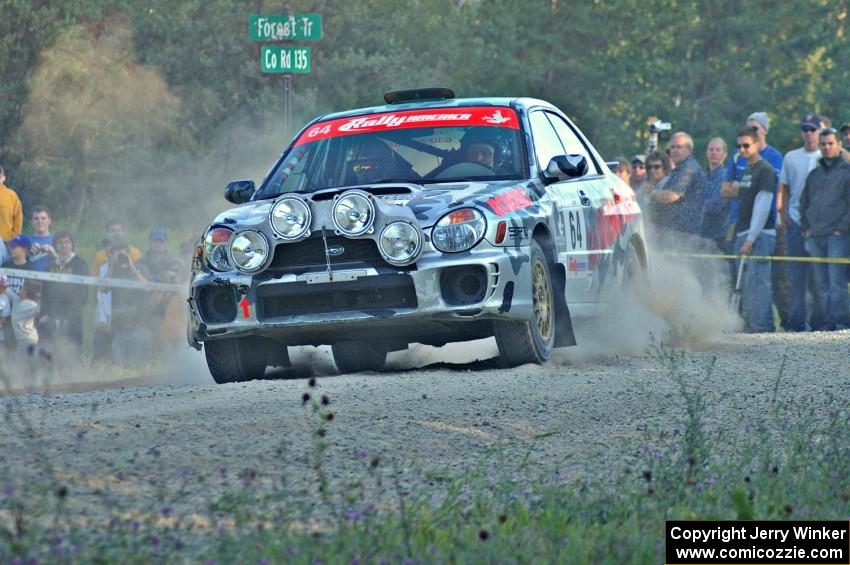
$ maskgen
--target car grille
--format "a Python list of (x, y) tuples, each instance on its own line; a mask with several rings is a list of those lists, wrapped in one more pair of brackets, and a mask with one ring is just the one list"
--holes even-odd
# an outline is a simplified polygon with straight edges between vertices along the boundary
[(289, 316), (311, 314), (321, 314), (350, 311), (355, 312), (374, 312), (387, 309), (415, 309), (418, 305), (414, 286), (411, 276), (404, 274), (396, 274), (362, 278), (354, 281), (317, 284), (309, 284), (301, 282), (278, 285), (263, 285), (257, 288), (259, 308), (257, 318), (261, 320)]
[[(321, 235), (314, 236), (295, 243), (280, 243), (275, 247), (274, 256), (269, 269), (274, 270), (297, 271), (325, 270), (327, 263), (324, 244)], [(350, 239), (342, 237), (335, 236), (327, 238), (328, 249), (343, 249), (342, 254), (329, 256), (332, 269), (352, 267), (364, 264), (374, 267), (385, 267), (399, 269), (392, 266), (383, 259), (374, 240), (368, 239)]]

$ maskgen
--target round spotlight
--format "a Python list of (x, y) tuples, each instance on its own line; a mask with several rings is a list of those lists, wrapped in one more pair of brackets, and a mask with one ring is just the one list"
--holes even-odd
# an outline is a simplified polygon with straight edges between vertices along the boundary
[(333, 223), (337, 231), (343, 235), (356, 236), (369, 232), (374, 222), (375, 216), (375, 209), (369, 194), (358, 191), (350, 191), (345, 193), (337, 199), (333, 207), (332, 214)]
[(419, 231), (412, 225), (406, 222), (401, 221), (397, 221), (386, 225), (381, 232), (379, 239), (379, 247), (384, 257), (389, 263), (400, 265), (408, 264), (415, 260), (420, 249), (422, 239)]
[(265, 237), (257, 231), (244, 231), (239, 233), (231, 240), (230, 253), (232, 262), (241, 270), (247, 272), (254, 272), (260, 269), (264, 265), (269, 254), (269, 245)]
[(288, 196), (280, 199), (273, 205), (270, 211), (270, 223), (275, 234), (285, 240), (294, 240), (300, 238), (305, 235), (309, 235), (309, 230), (311, 222), (311, 214), (309, 206), (302, 200), (296, 197)]

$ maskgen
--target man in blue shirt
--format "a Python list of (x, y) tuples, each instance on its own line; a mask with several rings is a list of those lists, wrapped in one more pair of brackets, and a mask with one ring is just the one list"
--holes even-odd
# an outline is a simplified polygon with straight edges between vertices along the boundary
[(38, 205), (32, 208), (31, 218), (31, 222), (34, 232), (28, 236), (32, 246), (28, 260), (32, 263), (37, 271), (47, 271), (52, 262), (52, 258), (55, 253), (53, 249), (53, 235), (50, 231), (51, 219), (49, 211), (44, 205)]

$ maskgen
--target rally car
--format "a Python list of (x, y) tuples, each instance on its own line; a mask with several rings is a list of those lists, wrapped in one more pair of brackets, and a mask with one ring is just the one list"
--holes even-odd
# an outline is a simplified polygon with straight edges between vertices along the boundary
[(640, 211), (633, 193), (564, 113), (545, 101), (527, 98), (489, 98), (457, 99), (448, 88), (389, 92), (386, 105), (332, 114), (312, 120), (292, 141), (257, 188), (252, 180), (231, 181), (225, 189), (225, 198), (238, 206), (216, 216), (205, 233), (195, 263), (189, 301), (189, 343), (199, 350), (203, 345), (210, 372), (217, 383), (260, 378), (268, 366), (288, 366), (287, 346), (330, 344), (340, 373), (382, 369), (388, 352), (406, 348), (411, 342), (436, 345), (495, 336), (502, 362), (507, 366), (548, 361), (554, 347), (576, 345), (571, 318), (592, 315), (647, 267), (647, 253)]

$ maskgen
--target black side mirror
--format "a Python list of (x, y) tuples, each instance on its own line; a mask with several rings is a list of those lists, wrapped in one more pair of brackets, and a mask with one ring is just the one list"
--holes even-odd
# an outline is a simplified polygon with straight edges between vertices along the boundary
[(234, 204), (241, 204), (250, 200), (255, 191), (255, 184), (253, 180), (247, 179), (242, 180), (237, 180), (229, 182), (226, 187), (224, 196), (226, 200)]
[(559, 155), (552, 158), (542, 174), (543, 180), (545, 184), (549, 184), (570, 178), (577, 178), (586, 175), (589, 167), (586, 159), (583, 155), (575, 154), (568, 155)]

